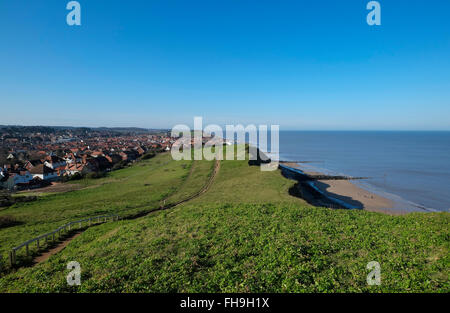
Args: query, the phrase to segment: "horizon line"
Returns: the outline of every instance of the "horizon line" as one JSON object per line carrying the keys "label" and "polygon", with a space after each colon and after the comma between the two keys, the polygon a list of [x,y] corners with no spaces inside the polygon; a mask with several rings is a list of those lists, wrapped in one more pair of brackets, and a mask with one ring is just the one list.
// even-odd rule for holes
{"label": "horizon line", "polygon": [[[280,132],[287,131],[294,131],[317,132],[364,132],[362,131],[371,132],[450,132],[450,129],[300,129],[288,128],[282,130],[280,126]],[[50,128],[54,127],[61,128],[73,128],[108,129],[130,129],[153,130],[160,130],[165,131],[173,129],[171,128],[151,127],[129,126],[89,126],[61,125],[44,125],[34,124],[30,125],[18,124],[0,124],[0,128],[9,127],[46,127]],[[235,125],[242,124],[239,123]]]}

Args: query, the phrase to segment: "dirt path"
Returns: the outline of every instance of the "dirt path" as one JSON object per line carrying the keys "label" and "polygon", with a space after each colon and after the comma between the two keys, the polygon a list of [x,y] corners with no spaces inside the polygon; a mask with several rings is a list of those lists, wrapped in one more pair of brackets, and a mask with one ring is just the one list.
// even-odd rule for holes
{"label": "dirt path", "polygon": [[61,193],[78,190],[83,189],[83,186],[79,184],[73,183],[67,183],[53,182],[52,185],[51,185],[44,187],[34,189],[17,191],[17,194],[34,195],[39,195],[49,193]]}
{"label": "dirt path", "polygon": [[[220,161],[216,160],[212,174],[204,186],[199,191],[188,197],[172,204],[170,204],[166,206],[161,207],[160,210],[163,210],[177,206],[181,204],[192,200],[198,197],[209,190],[209,189],[212,185],[220,169]],[[155,212],[153,211],[148,214]]]}
{"label": "dirt path", "polygon": [[35,265],[47,260],[49,257],[57,253],[62,250],[74,239],[81,235],[84,230],[82,230],[72,235],[71,237],[65,238],[65,240],[61,242],[54,247],[46,251],[40,255],[39,255],[33,259],[33,265]]}
{"label": "dirt path", "polygon": [[[157,211],[164,210],[172,208],[196,198],[208,191],[214,182],[220,169],[220,161],[216,160],[213,171],[211,175],[206,183],[199,191],[192,195],[186,198],[166,206],[162,206],[143,215],[134,217],[128,219],[134,219],[146,216]],[[39,255],[33,259],[33,266],[45,261],[55,254],[59,252],[65,248],[70,242],[82,234],[86,229],[82,229],[77,232],[70,237],[66,238],[56,246],[50,249]],[[187,177],[189,177],[193,172],[194,163],[193,164]]]}

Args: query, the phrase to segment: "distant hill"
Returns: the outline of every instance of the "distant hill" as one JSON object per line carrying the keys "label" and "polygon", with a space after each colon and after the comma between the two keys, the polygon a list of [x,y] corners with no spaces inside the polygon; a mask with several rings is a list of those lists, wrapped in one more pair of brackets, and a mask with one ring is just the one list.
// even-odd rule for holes
{"label": "distant hill", "polygon": [[65,126],[42,126],[38,125],[34,126],[8,125],[0,125],[0,133],[5,132],[25,133],[36,132],[47,134],[53,133],[53,132],[69,130],[74,131],[96,131],[105,132],[128,133],[144,134],[147,133],[153,134],[160,133],[164,133],[170,131],[167,129],[161,129],[130,127],[87,127]]}

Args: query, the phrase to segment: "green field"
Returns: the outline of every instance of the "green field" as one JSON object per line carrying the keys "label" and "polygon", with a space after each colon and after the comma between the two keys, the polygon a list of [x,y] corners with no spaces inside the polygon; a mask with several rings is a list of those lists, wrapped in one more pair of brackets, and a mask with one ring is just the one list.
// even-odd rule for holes
{"label": "green field", "polygon": [[[309,206],[302,200],[289,195],[288,190],[295,183],[283,177],[279,171],[263,172],[256,166],[249,166],[247,161],[221,161],[219,170],[213,176],[214,162],[202,161],[172,161],[169,154],[164,154],[124,169],[110,173],[106,178],[81,181],[84,189],[59,194],[43,195],[35,202],[17,204],[5,210],[0,211],[0,215],[14,216],[24,224],[0,229],[1,251],[4,257],[11,247],[73,219],[107,213],[117,213],[125,217],[159,208],[164,198],[166,205],[177,203],[202,191],[197,197],[167,210],[156,211],[138,218],[108,223],[89,228],[73,241],[63,250],[38,265],[5,272],[0,280],[0,291],[5,292],[294,292],[449,292],[449,213],[413,214],[393,216],[363,211],[334,210]],[[68,273],[66,266],[69,261],[79,261],[82,271],[81,286],[68,286],[65,277]],[[381,266],[381,286],[368,286],[366,264],[371,261],[378,261]]]}
{"label": "green field", "polygon": [[133,166],[122,170],[111,172],[106,178],[96,179],[86,179],[76,182],[84,187],[83,189],[69,192],[46,195],[40,195],[38,200],[33,202],[15,204],[7,209],[0,210],[0,216],[10,216],[22,223],[21,225],[0,229],[0,253],[5,261],[7,257],[7,252],[13,247],[36,236],[50,231],[70,221],[74,221],[87,217],[116,213],[123,217],[155,209],[161,205],[161,200],[172,194],[183,185],[188,176],[191,165],[190,161],[172,162],[169,154],[161,154],[151,160],[141,161]]}

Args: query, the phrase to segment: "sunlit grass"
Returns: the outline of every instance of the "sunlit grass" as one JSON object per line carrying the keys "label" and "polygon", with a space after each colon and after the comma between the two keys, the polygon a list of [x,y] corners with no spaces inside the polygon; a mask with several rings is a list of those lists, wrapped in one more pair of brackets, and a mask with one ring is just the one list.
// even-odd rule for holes
{"label": "sunlit grass", "polygon": [[[141,218],[110,223],[90,228],[59,253],[48,260],[32,268],[22,268],[0,279],[0,291],[37,292],[297,292],[449,292],[449,227],[450,217],[449,213],[413,214],[394,216],[357,210],[336,210],[312,207],[302,200],[289,195],[288,190],[295,183],[283,177],[279,171],[263,172],[256,166],[249,166],[247,161],[221,161],[220,170],[208,191],[197,198],[171,209],[154,212]],[[158,206],[161,197],[169,195],[168,202],[173,203],[200,190],[212,173],[214,162],[205,161],[181,162],[170,161],[167,156],[159,156],[160,169],[152,162],[112,173],[109,177],[99,180],[103,185],[88,183],[92,191],[100,190],[104,201],[112,201],[117,212],[127,213],[144,200]],[[67,262],[77,260],[82,267],[82,284],[78,287],[68,286],[65,279]],[[369,271],[366,267],[369,261],[378,261],[381,266],[381,286],[368,286],[365,280]],[[27,204],[10,210],[19,217],[21,208],[28,213],[31,224],[33,215],[27,211]],[[88,203],[97,203],[89,191],[81,190],[76,192],[91,199]],[[5,235],[5,229],[0,232],[2,240],[16,238]],[[16,226],[23,238],[24,226]],[[151,195],[142,195],[143,191],[149,189]],[[75,205],[69,212],[78,212]],[[88,200],[80,199],[80,206]],[[39,219],[44,218],[35,212]]]}

